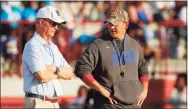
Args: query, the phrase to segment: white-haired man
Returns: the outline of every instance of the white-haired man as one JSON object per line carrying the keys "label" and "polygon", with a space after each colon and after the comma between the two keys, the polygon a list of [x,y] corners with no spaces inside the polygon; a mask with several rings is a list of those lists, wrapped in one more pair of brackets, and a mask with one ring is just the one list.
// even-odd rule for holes
{"label": "white-haired man", "polygon": [[73,74],[72,68],[70,66],[66,61],[62,55],[57,47],[51,40],[61,24],[65,24],[66,22],[60,16],[60,14],[58,10],[51,6],[46,6],[38,10],[35,26],[36,26],[36,31],[33,36],[26,44],[24,48],[22,60],[23,62],[22,66],[23,70],[24,89],[25,95],[24,104],[24,108],[59,108],[58,101],[58,97],[63,95],[63,92],[62,87],[59,81],[59,79],[68,79],[68,80],[72,78]]}

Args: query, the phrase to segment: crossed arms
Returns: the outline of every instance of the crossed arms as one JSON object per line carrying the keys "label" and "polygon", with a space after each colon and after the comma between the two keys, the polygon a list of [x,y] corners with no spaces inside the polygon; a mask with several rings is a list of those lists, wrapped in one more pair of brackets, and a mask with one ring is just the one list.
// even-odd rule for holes
{"label": "crossed arms", "polygon": [[57,74],[55,74],[56,68],[56,66],[52,65],[46,65],[46,69],[40,70],[42,71],[35,72],[35,75],[36,79],[40,81],[41,82],[47,82],[51,80],[59,78],[67,80],[71,79],[73,77],[73,73],[71,72],[73,72],[71,67],[58,67],[60,68],[60,72]]}

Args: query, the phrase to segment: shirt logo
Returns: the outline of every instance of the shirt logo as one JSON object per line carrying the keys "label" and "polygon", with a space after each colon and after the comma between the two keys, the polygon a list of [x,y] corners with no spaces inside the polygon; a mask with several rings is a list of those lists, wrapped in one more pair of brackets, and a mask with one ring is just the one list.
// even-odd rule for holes
{"label": "shirt logo", "polygon": [[130,50],[122,52],[122,55],[119,57],[121,61],[120,63],[118,57],[118,56],[116,51],[112,52],[112,64],[117,65],[121,63],[122,65],[130,63],[135,63],[136,61],[136,54],[134,50]]}
{"label": "shirt logo", "polygon": [[56,10],[57,17],[58,16],[60,16],[60,14],[58,10]]}

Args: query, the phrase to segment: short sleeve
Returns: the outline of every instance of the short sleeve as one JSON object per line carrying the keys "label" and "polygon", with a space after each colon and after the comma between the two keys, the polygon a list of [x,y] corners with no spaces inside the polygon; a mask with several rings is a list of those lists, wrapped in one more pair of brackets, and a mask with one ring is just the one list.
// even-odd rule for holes
{"label": "short sleeve", "polygon": [[24,50],[23,55],[23,60],[29,68],[29,70],[33,73],[46,69],[44,60],[42,54],[41,50],[40,49],[40,45],[39,47],[35,45],[27,45]]}

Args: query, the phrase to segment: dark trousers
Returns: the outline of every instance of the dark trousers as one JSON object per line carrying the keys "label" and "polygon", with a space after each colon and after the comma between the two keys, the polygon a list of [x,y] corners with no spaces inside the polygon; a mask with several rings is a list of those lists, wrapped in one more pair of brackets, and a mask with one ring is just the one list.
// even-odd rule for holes
{"label": "dark trousers", "polygon": [[115,104],[116,103],[112,104],[110,103],[108,99],[104,97],[100,94],[97,94],[96,92],[94,99],[94,104],[92,109],[141,109],[141,107],[137,106],[136,107],[136,103],[134,104],[129,104],[131,105],[127,104],[123,104],[117,101],[119,103]]}
{"label": "dark trousers", "polygon": [[92,109],[141,109],[141,107],[139,107],[133,104],[134,105],[124,105],[117,103],[119,104],[108,104],[104,103],[106,104],[99,104],[101,105],[98,104],[94,105]]}

